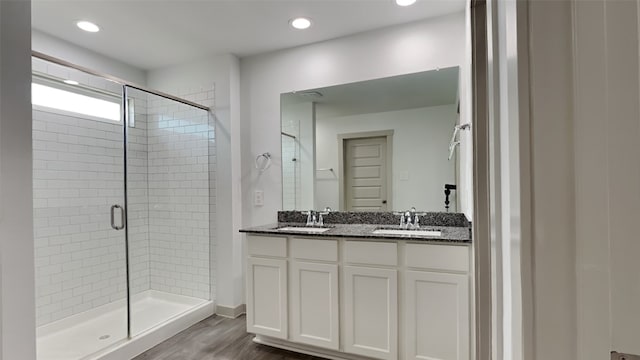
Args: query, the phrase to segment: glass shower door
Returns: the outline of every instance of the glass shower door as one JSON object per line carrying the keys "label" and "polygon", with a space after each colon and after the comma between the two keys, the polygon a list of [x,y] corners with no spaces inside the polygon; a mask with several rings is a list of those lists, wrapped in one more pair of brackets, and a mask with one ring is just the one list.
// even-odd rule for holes
{"label": "glass shower door", "polygon": [[127,99],[127,179],[128,219],[131,298],[131,333],[133,337],[210,301],[211,296],[210,281],[210,237],[209,149],[213,147],[214,134],[208,111],[138,89],[127,87],[125,91]]}
{"label": "glass shower door", "polygon": [[83,358],[127,338],[125,225],[123,124],[120,114],[122,87],[106,80],[38,59],[33,59],[33,169],[37,336],[38,360]]}

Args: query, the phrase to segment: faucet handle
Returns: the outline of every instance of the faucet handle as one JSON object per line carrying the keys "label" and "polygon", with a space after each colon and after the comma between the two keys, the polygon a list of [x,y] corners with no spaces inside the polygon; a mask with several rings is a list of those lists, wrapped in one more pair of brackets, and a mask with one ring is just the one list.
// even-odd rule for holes
{"label": "faucet handle", "polygon": [[313,214],[313,210],[309,210],[307,211],[303,211],[301,212],[302,214],[307,216],[306,225],[307,226],[311,226],[314,224],[315,220],[315,215]]}

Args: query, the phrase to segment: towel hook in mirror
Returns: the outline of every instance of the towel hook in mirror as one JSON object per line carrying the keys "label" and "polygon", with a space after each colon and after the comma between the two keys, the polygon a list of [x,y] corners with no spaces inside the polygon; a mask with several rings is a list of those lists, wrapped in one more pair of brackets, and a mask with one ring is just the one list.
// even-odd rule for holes
{"label": "towel hook in mirror", "polygon": [[271,163],[271,155],[268,151],[264,153],[260,154],[256,157],[255,162],[255,166],[260,172],[261,173],[268,169],[270,167]]}

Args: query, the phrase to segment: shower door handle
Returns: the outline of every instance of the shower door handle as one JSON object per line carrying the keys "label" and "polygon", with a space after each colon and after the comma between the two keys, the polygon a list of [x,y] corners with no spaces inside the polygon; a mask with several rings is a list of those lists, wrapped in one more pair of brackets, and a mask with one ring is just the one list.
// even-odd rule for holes
{"label": "shower door handle", "polygon": [[[123,208],[119,205],[112,205],[111,208],[110,218],[111,220],[111,227],[116,230],[120,230],[124,229],[125,225],[125,212]],[[116,209],[120,209],[121,217],[121,223],[119,226],[115,224],[115,211]]]}

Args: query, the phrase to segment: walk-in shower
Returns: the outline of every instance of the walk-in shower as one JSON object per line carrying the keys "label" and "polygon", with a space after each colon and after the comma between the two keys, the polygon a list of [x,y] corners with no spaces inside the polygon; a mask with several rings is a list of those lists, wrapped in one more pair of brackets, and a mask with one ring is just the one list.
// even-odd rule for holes
{"label": "walk-in shower", "polygon": [[38,360],[64,360],[97,358],[146,336],[162,337],[212,313],[213,306],[210,263],[212,238],[211,225],[215,220],[209,191],[215,170],[213,122],[208,108],[213,102],[213,89],[183,95],[199,104],[119,82],[38,54],[33,59],[34,234],[35,238],[37,340]]}

